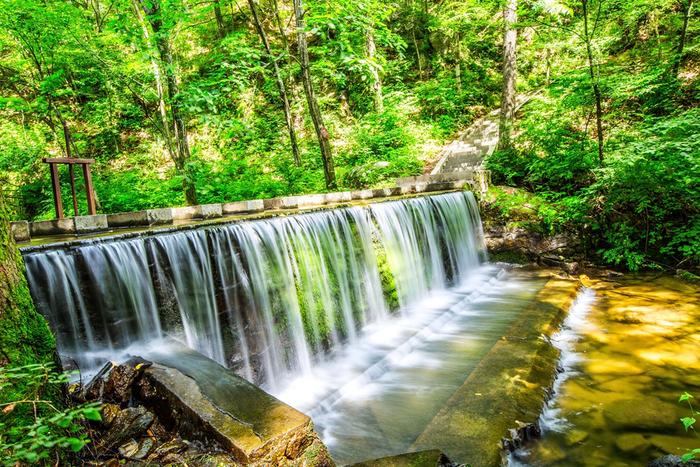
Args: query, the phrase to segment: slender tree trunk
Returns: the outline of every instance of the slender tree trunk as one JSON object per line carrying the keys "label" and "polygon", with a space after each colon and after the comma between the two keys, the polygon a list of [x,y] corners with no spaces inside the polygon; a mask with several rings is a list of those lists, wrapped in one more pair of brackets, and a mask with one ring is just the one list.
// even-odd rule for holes
{"label": "slender tree trunk", "polygon": [[678,76],[680,66],[682,62],[685,44],[687,36],[687,31],[693,3],[693,0],[687,0],[686,6],[684,10],[683,24],[674,56],[672,67],[672,76],[675,80]]}
{"label": "slender tree trunk", "polygon": [[371,83],[374,99],[375,112],[382,113],[384,110],[383,97],[381,77],[375,64],[376,52],[376,47],[373,30],[369,28],[366,35],[366,39],[367,57],[369,62],[370,72],[372,76],[372,83]]}
{"label": "slender tree trunk", "polygon": [[[20,254],[16,247],[11,231],[9,221],[10,217],[5,200],[5,192],[0,188],[0,366],[19,366],[31,363],[51,363],[56,361],[55,341],[44,318],[35,310],[24,274],[24,265]],[[2,400],[4,387],[0,391],[0,400]]]}
{"label": "slender tree trunk", "polygon": [[216,21],[217,25],[217,34],[220,39],[223,39],[226,35],[226,29],[219,0],[215,0],[213,3],[213,7]]}
{"label": "slender tree trunk", "polygon": [[295,163],[297,166],[301,165],[301,162],[290,104],[286,87],[283,79],[281,73],[277,58],[273,54],[267,36],[259,19],[257,8],[255,4],[255,0],[248,0],[248,2],[256,29],[265,49],[268,59],[273,66],[277,86],[283,105],[286,123],[288,130],[291,147]]}
{"label": "slender tree trunk", "polygon": [[591,44],[591,39],[588,21],[588,0],[581,0],[583,9],[584,21],[584,37],[586,48],[589,71],[595,101],[596,111],[596,123],[598,147],[598,156],[600,165],[604,164],[604,139],[602,119],[602,99],[598,77],[596,72]]}
{"label": "slender tree trunk", "polygon": [[517,68],[516,64],[517,46],[517,31],[515,27],[517,20],[517,0],[508,0],[504,12],[504,33],[503,56],[503,82],[501,108],[499,126],[499,146],[504,149],[512,147],[511,133],[516,105],[516,90]]}
{"label": "slender tree trunk", "polygon": [[150,5],[141,0],[141,5],[151,26],[155,37],[155,41],[165,73],[166,86],[172,119],[174,140],[177,154],[174,160],[176,169],[183,177],[183,188],[187,205],[197,204],[195,185],[191,171],[188,166],[191,157],[187,137],[186,122],[178,99],[179,90],[172,51],[169,41],[169,31],[163,28],[160,5],[158,0],[151,1]]}
{"label": "slender tree trunk", "polygon": [[302,0],[293,0],[295,17],[297,29],[297,37],[301,68],[302,70],[302,79],[310,113],[317,136],[322,156],[326,186],[329,189],[335,188],[336,184],[334,166],[329,139],[329,134],[323,122],[322,116],[315,96],[312,84],[309,66],[309,59],[305,29],[304,11],[302,5]]}

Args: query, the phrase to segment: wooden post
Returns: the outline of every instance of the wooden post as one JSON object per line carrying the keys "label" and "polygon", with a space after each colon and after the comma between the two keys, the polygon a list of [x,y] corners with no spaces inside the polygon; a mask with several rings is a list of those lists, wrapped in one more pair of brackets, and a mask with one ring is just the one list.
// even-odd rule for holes
{"label": "wooden post", "polygon": [[91,176],[89,164],[82,164],[84,178],[86,191],[88,211],[89,215],[96,215],[96,206],[93,186]]}
{"label": "wooden post", "polygon": [[75,184],[75,173],[73,164],[69,164],[69,168],[70,180],[72,199],[73,203],[73,207],[74,217],[79,215]]}
{"label": "wooden post", "polygon": [[53,193],[57,219],[64,219],[62,200],[60,190],[60,183],[57,166],[59,164],[65,164],[69,165],[71,192],[73,200],[74,216],[79,215],[77,198],[75,184],[75,176],[74,165],[81,165],[83,170],[84,179],[87,198],[88,215],[96,215],[96,206],[93,185],[89,165],[95,162],[93,159],[82,159],[63,157],[65,158],[45,158],[41,160],[50,165]]}
{"label": "wooden post", "polygon": [[52,182],[53,195],[57,219],[63,219],[64,217],[62,201],[60,189],[60,185],[59,176],[56,163],[50,163],[50,170]]}

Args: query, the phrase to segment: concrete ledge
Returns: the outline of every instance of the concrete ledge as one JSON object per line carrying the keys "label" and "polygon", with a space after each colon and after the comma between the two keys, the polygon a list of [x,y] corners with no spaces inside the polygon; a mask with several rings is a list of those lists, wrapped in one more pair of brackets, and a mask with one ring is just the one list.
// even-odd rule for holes
{"label": "concrete ledge", "polygon": [[222,204],[208,204],[202,205],[197,206],[198,216],[204,219],[209,219],[222,217],[223,213],[222,208]]}
{"label": "concrete ledge", "polygon": [[332,204],[348,202],[352,200],[351,192],[334,192],[325,194],[325,200],[326,204]]}
{"label": "concrete ledge", "polygon": [[297,197],[297,207],[304,207],[321,206],[326,204],[326,198],[324,194],[313,194],[309,195],[304,195]]}
{"label": "concrete ledge", "polygon": [[30,228],[30,233],[32,237],[52,235],[62,235],[75,234],[76,230],[73,218],[65,218],[63,219],[59,219],[44,221],[33,222],[29,224]]}
{"label": "concrete ledge", "polygon": [[373,191],[373,190],[368,189],[366,190],[355,191],[351,192],[351,199],[354,200],[359,200],[370,199],[374,196]]}
{"label": "concrete ledge", "polygon": [[413,449],[439,448],[455,462],[470,463],[476,466],[490,466],[503,465],[504,448],[517,447],[517,440],[509,439],[514,434],[520,435],[520,431],[538,432],[537,423],[555,377],[559,354],[556,348],[549,343],[549,338],[559,327],[575,299],[581,285],[580,281],[567,278],[553,277],[545,285],[530,304],[520,313],[519,317],[470,374],[462,386],[455,392],[414,443]]}
{"label": "concrete ledge", "polygon": [[109,227],[124,227],[149,225],[149,223],[147,211],[138,211],[134,212],[130,212],[111,214],[107,214],[107,223]]}
{"label": "concrete ledge", "polygon": [[17,221],[15,222],[11,222],[10,225],[11,233],[17,243],[27,242],[31,240],[29,222],[27,221]]}
{"label": "concrete ledge", "polygon": [[108,226],[107,216],[103,214],[101,215],[80,216],[74,217],[75,229],[77,233],[90,233],[107,230]]}
{"label": "concrete ledge", "polygon": [[158,225],[171,224],[173,220],[173,214],[171,208],[162,208],[160,209],[152,209],[146,210],[148,225]]}
{"label": "concrete ledge", "polygon": [[255,212],[261,211],[265,209],[263,200],[251,200],[249,201],[242,201],[230,203],[224,203],[222,206],[222,214],[227,215]]}
{"label": "concrete ledge", "polygon": [[188,220],[197,218],[200,215],[200,211],[197,206],[188,206],[182,207],[171,208],[172,216],[172,220]]}

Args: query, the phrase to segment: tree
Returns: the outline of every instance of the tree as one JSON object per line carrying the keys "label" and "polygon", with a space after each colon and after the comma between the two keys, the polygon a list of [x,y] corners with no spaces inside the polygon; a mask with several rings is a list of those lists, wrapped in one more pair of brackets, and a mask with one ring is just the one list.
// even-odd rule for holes
{"label": "tree", "polygon": [[262,42],[269,62],[272,64],[276,83],[283,106],[285,116],[285,120],[289,135],[290,143],[294,160],[297,166],[301,165],[301,161],[293,119],[286,85],[283,79],[277,57],[273,55],[267,35],[259,18],[255,0],[248,0],[248,4],[253,18],[254,25]]}
{"label": "tree", "polygon": [[329,134],[323,122],[323,120],[314,91],[310,71],[309,57],[305,26],[304,13],[302,4],[302,0],[293,0],[294,12],[297,30],[297,38],[302,76],[303,84],[309,110],[319,144],[323,164],[326,187],[331,189],[336,187],[335,173],[329,138]]}
{"label": "tree", "polygon": [[164,70],[167,93],[167,101],[169,105],[175,150],[172,154],[174,157],[173,161],[178,172],[182,177],[182,183],[186,202],[190,205],[197,204],[196,189],[192,172],[189,164],[191,158],[187,132],[187,125],[185,113],[181,107],[177,70],[170,41],[172,22],[174,18],[163,11],[159,0],[139,0],[142,9],[154,35],[154,41],[160,57],[160,69]]}
{"label": "tree", "polygon": [[[589,0],[581,0],[584,29],[584,34],[583,38],[585,45],[590,80],[595,102],[595,110],[599,164],[603,166],[604,160],[604,139],[602,117],[603,117],[602,108],[602,96],[598,71],[594,59],[592,47],[592,38],[595,31],[591,31],[589,24]],[[603,0],[599,0],[599,6],[594,24],[597,25],[600,18],[600,7]]]}
{"label": "tree", "polygon": [[16,247],[9,225],[9,214],[6,203],[4,190],[0,188],[0,366],[20,366],[32,363],[48,363],[56,361],[55,341],[44,318],[35,310],[25,277],[23,261]]}
{"label": "tree", "polygon": [[376,47],[373,29],[369,26],[366,35],[367,55],[370,71],[372,77],[371,81],[371,85],[374,98],[374,106],[376,112],[381,113],[384,111],[383,95],[381,78],[376,63]]}
{"label": "tree", "polygon": [[511,140],[511,133],[512,123],[516,107],[516,87],[517,69],[516,64],[517,42],[517,31],[515,27],[517,20],[517,0],[507,0],[507,4],[503,12],[504,24],[503,57],[503,86],[501,102],[500,121],[500,139],[499,144],[501,148],[510,148],[512,143]]}
{"label": "tree", "polygon": [[689,21],[691,14],[693,4],[693,0],[686,0],[685,7],[682,9],[683,13],[683,22],[681,30],[673,59],[671,72],[672,78],[676,79],[682,62],[687,34]]}

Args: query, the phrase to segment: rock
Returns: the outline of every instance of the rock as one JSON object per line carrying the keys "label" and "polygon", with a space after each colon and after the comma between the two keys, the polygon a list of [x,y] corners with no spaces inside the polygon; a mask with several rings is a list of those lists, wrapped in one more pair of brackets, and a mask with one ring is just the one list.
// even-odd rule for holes
{"label": "rock", "polygon": [[131,399],[132,393],[132,387],[134,383],[140,376],[145,368],[151,365],[151,363],[139,358],[131,358],[125,364],[114,366],[109,373],[104,384],[104,399],[120,404],[125,404]]}
{"label": "rock", "polygon": [[689,451],[700,447],[700,441],[694,436],[690,437],[686,436],[674,436],[657,434],[653,434],[649,438],[650,443],[655,447],[667,454],[676,455],[682,455]]}
{"label": "rock", "polygon": [[618,449],[624,453],[640,452],[645,450],[649,447],[651,443],[645,438],[641,434],[635,433],[627,433],[616,437],[615,444]]}
{"label": "rock", "polygon": [[165,457],[170,454],[179,454],[185,452],[189,446],[186,442],[181,439],[176,437],[165,443],[157,447],[149,459],[154,460]]}
{"label": "rock", "polygon": [[700,461],[692,460],[687,462],[683,462],[680,456],[671,455],[667,455],[656,459],[648,464],[648,467],[700,467]]}
{"label": "rock", "polygon": [[370,460],[354,464],[348,467],[450,467],[454,465],[440,450],[434,449],[402,454],[393,456]]}
{"label": "rock", "polygon": [[139,382],[139,399],[155,410],[161,423],[168,429],[214,449],[218,448],[232,454],[241,464],[288,465],[313,455],[315,461],[305,465],[333,465],[323,445],[318,438],[309,417],[278,400],[234,373],[202,355],[172,341],[166,354],[154,351],[146,356],[155,363],[144,371],[144,375]]}
{"label": "rock", "polygon": [[119,406],[115,404],[109,403],[103,403],[101,413],[104,426],[109,427],[112,425],[115,419],[121,410]]}
{"label": "rock", "polygon": [[612,428],[623,430],[656,430],[671,429],[675,427],[677,423],[676,416],[676,407],[653,397],[639,397],[634,399],[627,399],[609,403],[605,408],[603,412],[605,419]]}
{"label": "rock", "polygon": [[572,275],[578,274],[580,271],[580,266],[578,262],[565,262],[563,266],[564,271]]}
{"label": "rock", "polygon": [[141,460],[146,458],[153,448],[155,443],[153,439],[149,437],[147,437],[138,442],[134,440],[129,441],[118,448],[119,454],[126,459]]}
{"label": "rock", "polygon": [[96,444],[98,451],[110,451],[125,443],[128,439],[139,437],[149,428],[154,419],[153,414],[141,406],[122,410],[116,415],[109,429]]}
{"label": "rock", "polygon": [[587,439],[589,435],[588,431],[578,430],[574,429],[566,433],[565,437],[567,445],[570,446],[576,445],[581,443]]}
{"label": "rock", "polygon": [[81,393],[82,400],[94,401],[102,398],[104,390],[104,385],[105,381],[104,378],[111,370],[116,365],[112,362],[107,362],[90,381],[86,384]]}

